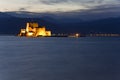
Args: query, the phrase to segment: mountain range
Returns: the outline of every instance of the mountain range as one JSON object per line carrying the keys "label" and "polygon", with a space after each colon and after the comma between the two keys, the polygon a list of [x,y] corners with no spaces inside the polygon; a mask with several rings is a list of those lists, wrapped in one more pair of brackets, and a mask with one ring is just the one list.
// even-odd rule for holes
{"label": "mountain range", "polygon": [[[77,33],[75,32],[82,33],[86,33],[84,34],[89,33],[120,33],[120,18],[119,16],[115,17],[115,16],[102,17],[98,18],[94,17],[92,18],[93,15],[90,16],[90,13],[88,17],[87,13],[86,16],[85,15],[83,16],[81,18],[81,15],[77,14],[76,15],[73,13],[53,13],[55,14],[49,13],[40,13],[24,12],[0,12],[0,34],[18,34],[21,28],[25,28],[27,22],[38,22],[40,26],[45,26],[54,33]],[[85,16],[85,20],[84,17],[84,16]],[[89,19],[86,19],[87,18]]]}

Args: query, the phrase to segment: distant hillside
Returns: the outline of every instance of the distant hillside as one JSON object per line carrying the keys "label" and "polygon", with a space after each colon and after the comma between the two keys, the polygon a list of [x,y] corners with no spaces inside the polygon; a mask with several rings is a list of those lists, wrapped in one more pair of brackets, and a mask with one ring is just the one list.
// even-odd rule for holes
{"label": "distant hillside", "polygon": [[52,24],[45,21],[41,19],[33,18],[18,18],[12,17],[14,18],[0,18],[0,26],[1,30],[0,28],[0,34],[15,34],[19,33],[19,32],[21,28],[25,28],[26,27],[26,23],[29,22],[38,22],[39,24],[39,26],[47,26],[48,29],[51,25],[51,29],[52,28]]}
{"label": "distant hillside", "polygon": [[71,33],[77,32],[84,33],[120,33],[120,18],[108,18],[106,19],[97,20],[89,21],[81,21],[77,22],[79,21],[76,22],[72,21],[74,22],[70,22],[64,23],[65,22],[54,23],[56,26],[58,32],[62,32],[62,33],[66,32]]}
{"label": "distant hillside", "polygon": [[6,14],[0,13],[0,34],[18,34],[21,28],[25,28],[27,22],[38,22],[39,24],[39,25],[43,26],[43,25],[47,27],[48,29],[52,30],[53,33],[73,33],[77,32],[84,33],[93,33],[97,32],[108,33],[120,33],[120,18],[108,18],[99,20],[87,21],[83,21],[79,19],[77,21],[77,19],[72,21],[72,19],[70,20],[66,18],[65,20],[64,20],[60,18],[47,17],[46,15],[46,17],[36,18],[26,18],[14,17],[10,15]]}

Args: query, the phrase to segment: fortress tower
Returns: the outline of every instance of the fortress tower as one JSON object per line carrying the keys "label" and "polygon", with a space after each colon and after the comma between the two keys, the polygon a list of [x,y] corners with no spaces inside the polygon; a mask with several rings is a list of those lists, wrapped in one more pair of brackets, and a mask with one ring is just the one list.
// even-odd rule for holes
{"label": "fortress tower", "polygon": [[46,28],[44,27],[39,27],[38,23],[27,23],[26,25],[26,29],[21,29],[19,36],[33,37],[36,37],[41,36],[42,37],[51,36],[51,31],[46,31]]}

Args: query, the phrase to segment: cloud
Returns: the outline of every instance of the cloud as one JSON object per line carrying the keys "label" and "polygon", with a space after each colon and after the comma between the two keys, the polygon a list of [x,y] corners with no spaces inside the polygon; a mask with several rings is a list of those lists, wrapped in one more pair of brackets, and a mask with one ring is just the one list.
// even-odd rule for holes
{"label": "cloud", "polygon": [[[30,15],[38,17],[43,16],[47,16],[45,15],[49,16],[56,17],[54,16],[61,18],[66,18],[64,17],[71,19],[69,18],[73,19],[71,18],[75,19],[79,19],[77,18],[84,20],[93,20],[106,18],[113,17],[119,17],[120,16],[119,12],[120,14],[120,6],[119,5],[111,4],[113,5],[109,4],[110,5],[106,4],[101,5],[95,6],[89,9],[85,9],[87,10],[83,9],[83,10],[79,9],[71,10],[73,11],[69,10],[68,12],[59,12],[62,11],[60,7],[57,12],[55,8],[55,10],[52,11],[54,12],[43,12],[41,15],[41,12],[34,13],[30,14],[32,13],[21,12],[25,14],[21,14],[26,16],[29,16],[27,15],[32,16]],[[25,9],[20,8],[23,10]],[[47,10],[48,9],[44,10],[47,11]],[[102,3],[101,1],[100,3]]]}
{"label": "cloud", "polygon": [[35,1],[31,0],[30,0],[31,2],[31,4],[36,4],[32,6],[34,7],[29,8],[32,10],[36,10],[36,8],[39,13],[39,11],[46,12],[44,11],[49,12],[59,12],[57,11],[64,12],[78,10],[82,10],[80,11],[88,9],[93,9],[97,7],[98,7],[98,8],[103,6],[104,8],[112,6],[115,6],[120,0],[33,0]]}
{"label": "cloud", "polygon": [[[6,6],[10,5],[9,6],[8,9],[7,7],[8,11],[14,11],[16,10],[21,11],[42,12],[58,12],[56,11],[63,12],[67,11],[70,12],[68,11],[80,10],[93,9],[98,6],[99,6],[98,9],[101,6],[105,5],[104,8],[109,6],[109,7],[111,6],[115,6],[115,5],[120,3],[120,0],[10,0],[12,1],[4,0],[0,0],[1,4],[0,2],[0,9],[1,11],[5,11]],[[27,7],[30,6],[32,7]]]}
{"label": "cloud", "polygon": [[[115,4],[119,2],[120,0],[36,0],[36,3],[39,4],[46,5],[50,5],[55,6],[53,5],[59,5],[64,6],[62,5],[67,6],[68,6],[72,8],[77,5],[79,6],[88,7],[88,8],[91,7],[97,6],[105,4]],[[56,6],[54,7],[58,8]],[[72,5],[74,6],[69,6]]]}
{"label": "cloud", "polygon": [[37,0],[40,2],[44,4],[49,4],[47,5],[54,4],[55,4],[67,2],[70,0]]}
{"label": "cloud", "polygon": [[66,3],[73,2],[71,3],[82,4],[87,4],[85,5],[89,4],[93,4],[91,6],[95,4],[105,4],[109,3],[107,4],[112,3],[110,4],[115,3],[116,3],[120,1],[120,0],[36,0],[39,2],[45,4],[55,4]]}
{"label": "cloud", "polygon": [[[75,15],[79,16],[81,19],[86,20],[90,20],[99,19],[113,17],[120,17],[120,13],[119,15],[120,11],[120,6],[118,5],[99,5],[101,6],[96,6],[93,8],[86,10],[80,11],[82,10],[77,10],[72,13],[73,12],[71,12],[74,16],[75,18]],[[68,14],[67,13],[67,15],[68,15]]]}
{"label": "cloud", "polygon": [[28,10],[32,8],[32,6],[27,6],[23,7],[18,8],[17,12],[18,11],[30,11]]}
{"label": "cloud", "polygon": [[85,4],[92,3],[102,3],[107,0],[37,0],[40,2],[46,4],[53,4],[57,3],[55,4],[62,3],[70,3],[68,2],[79,3]]}
{"label": "cloud", "polygon": [[19,8],[19,11],[25,11],[27,9],[25,8]]}

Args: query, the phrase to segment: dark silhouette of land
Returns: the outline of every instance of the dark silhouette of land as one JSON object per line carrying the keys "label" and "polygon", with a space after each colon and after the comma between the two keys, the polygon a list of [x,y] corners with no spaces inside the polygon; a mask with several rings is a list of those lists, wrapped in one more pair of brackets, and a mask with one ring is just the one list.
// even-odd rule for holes
{"label": "dark silhouette of land", "polygon": [[37,22],[41,25],[39,26],[45,26],[54,33],[76,33],[76,32],[85,34],[88,33],[120,33],[120,17],[114,18],[108,18],[96,20],[92,20],[86,21],[78,19],[79,20],[75,19],[71,20],[73,19],[69,20],[70,19],[59,20],[57,17],[56,19],[51,16],[52,17],[49,17],[45,16],[47,17],[36,18],[32,18],[18,17],[12,16],[8,14],[2,13],[0,13],[0,34],[18,34],[21,28],[25,28],[26,24],[26,22]]}

